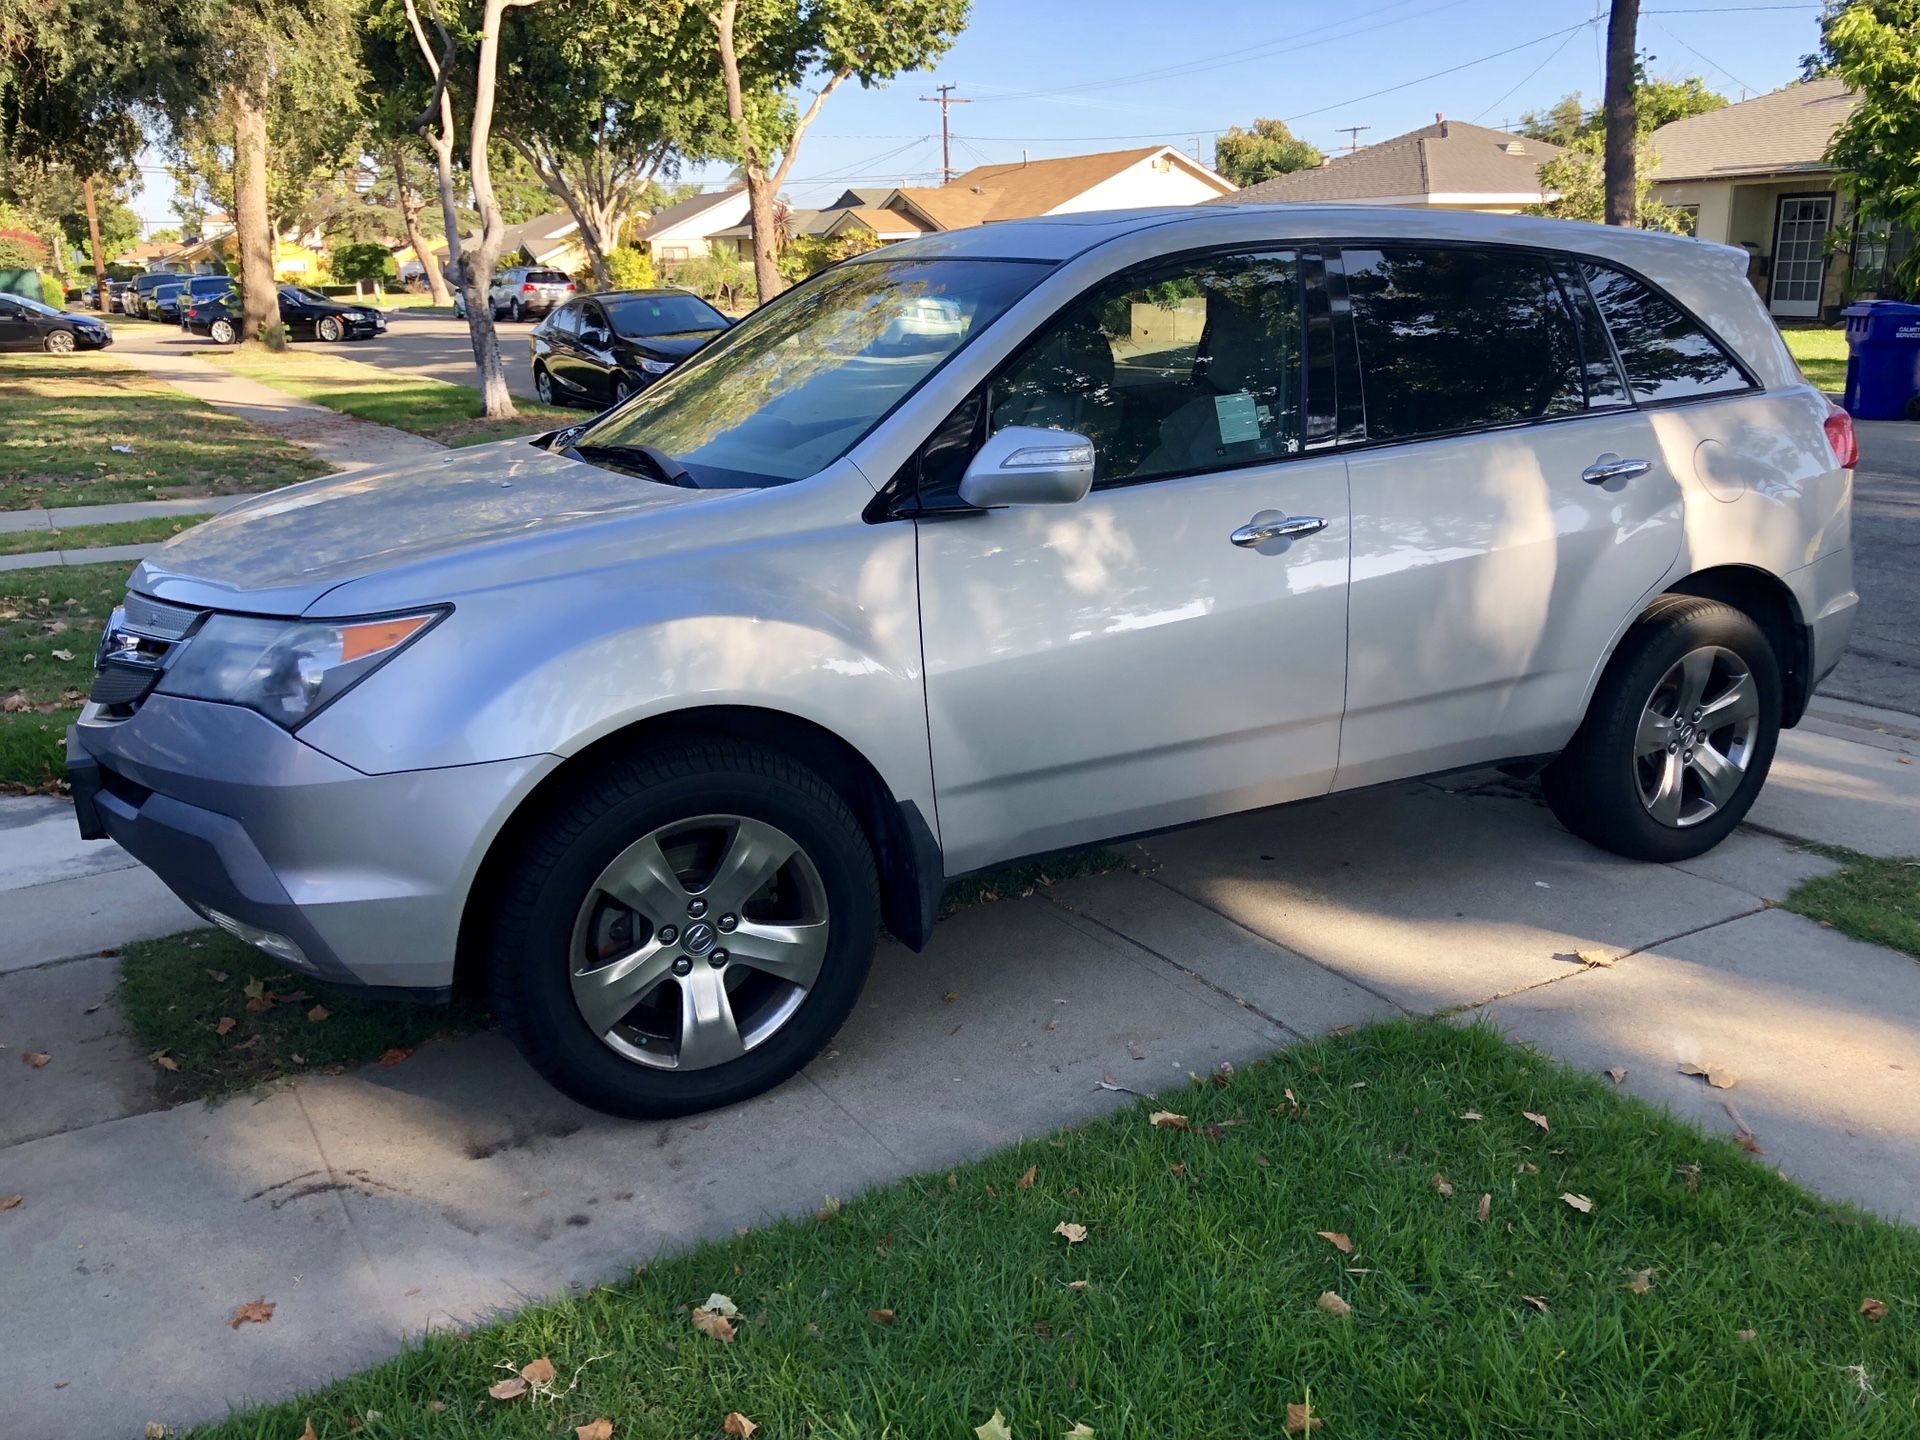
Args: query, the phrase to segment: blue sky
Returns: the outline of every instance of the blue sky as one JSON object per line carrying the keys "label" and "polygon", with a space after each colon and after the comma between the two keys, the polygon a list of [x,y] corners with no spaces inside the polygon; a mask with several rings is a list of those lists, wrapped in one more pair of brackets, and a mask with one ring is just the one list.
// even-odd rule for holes
{"label": "blue sky", "polygon": [[[1593,103],[1601,92],[1604,17],[1595,25],[1596,0],[1362,0],[1330,5],[1287,0],[974,0],[971,25],[932,73],[907,76],[874,91],[844,88],[830,99],[803,146],[786,190],[801,204],[819,203],[848,184],[939,183],[939,107],[918,99],[943,81],[972,102],[953,109],[954,168],[1135,146],[1164,140],[1210,160],[1214,133],[1228,125],[1276,115],[1325,150],[1347,145],[1341,126],[1368,126],[1357,138],[1367,144],[1446,117],[1498,126],[1577,88]],[[1796,77],[1800,57],[1815,47],[1819,4],[1741,3],[1737,0],[1643,0],[1640,42],[1660,76],[1701,75],[1731,100],[1777,88]],[[166,177],[148,172],[148,192],[135,206],[145,219],[171,224]]]}

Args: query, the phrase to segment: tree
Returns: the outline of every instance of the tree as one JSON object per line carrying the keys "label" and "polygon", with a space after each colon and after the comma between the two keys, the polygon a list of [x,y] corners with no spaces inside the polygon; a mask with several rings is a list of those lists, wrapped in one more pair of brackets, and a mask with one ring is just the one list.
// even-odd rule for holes
{"label": "tree", "polygon": [[[1858,97],[1855,107],[1834,135],[1826,156],[1844,175],[1843,183],[1864,215],[1910,229],[1920,228],[1920,0],[1858,0],[1835,19],[1826,34],[1833,70]],[[1920,253],[1910,253],[1895,272],[1895,286],[1909,295],[1920,287]]]}
{"label": "tree", "polygon": [[387,247],[376,242],[360,242],[337,247],[331,251],[331,267],[335,280],[344,283],[352,283],[363,280],[386,280],[394,277],[395,269],[391,252]]}
{"label": "tree", "polygon": [[[851,78],[868,88],[904,72],[922,69],[947,51],[968,17],[969,0],[697,0],[712,28],[734,148],[748,193],[755,282],[762,302],[778,292],[780,284],[775,255],[780,240],[774,200],[790,174],[803,137],[833,92]],[[809,76],[825,77],[804,111],[796,115],[787,95]]]}
{"label": "tree", "polygon": [[1827,77],[1835,72],[1835,58],[1831,42],[1832,32],[1840,17],[1851,7],[1853,0],[1823,0],[1819,26],[1820,41],[1816,50],[1801,57],[1801,80],[1807,81]]}
{"label": "tree", "polygon": [[[1538,166],[1540,188],[1552,198],[1526,208],[1529,214],[1607,224],[1607,193],[1602,136],[1590,130],[1574,136],[1561,154]],[[1683,234],[1688,226],[1685,212],[1652,198],[1652,172],[1657,161],[1645,137],[1641,137],[1636,147],[1634,223],[1644,229]]]}
{"label": "tree", "polygon": [[506,382],[490,306],[489,292],[496,263],[504,243],[506,224],[492,183],[490,145],[496,99],[502,18],[506,10],[536,4],[540,0],[485,0],[482,20],[469,127],[469,176],[482,227],[477,244],[468,251],[464,274],[469,332],[481,381],[484,415],[488,418],[510,418],[516,414]]}
{"label": "tree", "polygon": [[1640,0],[1611,0],[1607,38],[1603,141],[1606,224],[1631,227],[1635,222],[1637,192],[1635,162],[1638,133],[1635,85],[1639,74],[1635,40]]}
{"label": "tree", "polygon": [[[1656,57],[1643,53],[1636,61],[1635,108],[1637,130],[1644,136],[1672,121],[1723,108],[1729,103],[1726,97],[1711,90],[1699,75],[1677,80],[1656,79],[1648,76],[1646,67]],[[1580,92],[1573,91],[1544,111],[1529,111],[1523,115],[1519,131],[1531,138],[1566,147],[1583,135],[1604,134],[1604,110],[1587,111]]]}
{"label": "tree", "polygon": [[1259,118],[1254,121],[1251,131],[1232,126],[1215,141],[1214,170],[1241,187],[1247,187],[1273,177],[1320,166],[1324,159],[1322,152],[1310,143],[1293,135],[1286,123],[1278,119]]}

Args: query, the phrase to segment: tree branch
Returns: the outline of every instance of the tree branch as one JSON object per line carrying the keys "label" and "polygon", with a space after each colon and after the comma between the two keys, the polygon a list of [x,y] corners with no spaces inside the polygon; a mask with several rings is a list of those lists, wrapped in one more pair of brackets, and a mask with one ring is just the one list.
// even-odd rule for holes
{"label": "tree branch", "polygon": [[853,67],[844,67],[832,76],[827,83],[815,96],[809,107],[797,123],[785,147],[780,165],[769,181],[776,192],[783,184],[797,155],[802,137],[819,113],[825,102],[838,86],[853,74]]}

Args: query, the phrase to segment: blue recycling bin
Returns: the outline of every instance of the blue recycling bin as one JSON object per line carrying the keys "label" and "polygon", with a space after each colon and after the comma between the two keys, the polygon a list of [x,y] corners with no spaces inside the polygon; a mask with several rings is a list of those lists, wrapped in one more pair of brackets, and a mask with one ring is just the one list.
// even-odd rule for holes
{"label": "blue recycling bin", "polygon": [[1843,309],[1849,353],[1843,401],[1844,407],[1855,419],[1876,420],[1920,419],[1920,305],[1891,301],[1870,301],[1853,304]]}

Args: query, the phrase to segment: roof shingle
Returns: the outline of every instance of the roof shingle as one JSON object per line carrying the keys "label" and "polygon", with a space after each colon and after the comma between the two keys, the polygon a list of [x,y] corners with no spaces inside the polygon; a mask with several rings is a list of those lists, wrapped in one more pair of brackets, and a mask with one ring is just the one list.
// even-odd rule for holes
{"label": "roof shingle", "polygon": [[1724,108],[1674,121],[1654,131],[1649,142],[1657,158],[1652,178],[1663,181],[1829,169],[1824,155],[1834,133],[1858,102],[1842,80],[1831,78],[1800,83]]}
{"label": "roof shingle", "polygon": [[1538,166],[1562,153],[1559,146],[1459,121],[1441,121],[1371,145],[1316,168],[1278,176],[1207,203],[1356,202],[1466,194],[1539,197]]}

